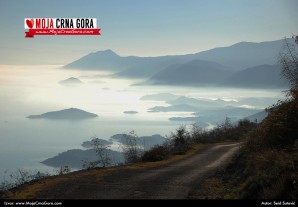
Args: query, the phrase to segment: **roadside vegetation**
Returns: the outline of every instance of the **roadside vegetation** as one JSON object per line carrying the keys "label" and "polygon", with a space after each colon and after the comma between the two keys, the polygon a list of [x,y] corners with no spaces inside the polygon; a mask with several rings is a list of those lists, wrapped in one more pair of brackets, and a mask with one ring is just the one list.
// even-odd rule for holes
{"label": "roadside vegetation", "polygon": [[227,117],[225,121],[217,126],[211,130],[207,130],[200,127],[194,124],[189,129],[185,126],[182,126],[175,131],[170,134],[168,141],[161,145],[156,146],[151,149],[143,154],[140,159],[144,162],[149,162],[160,161],[168,158],[174,155],[185,154],[195,146],[198,144],[208,144],[224,142],[238,142],[245,139],[242,135],[245,133],[250,131],[258,125],[246,119],[241,120],[237,123],[233,124],[229,118]]}

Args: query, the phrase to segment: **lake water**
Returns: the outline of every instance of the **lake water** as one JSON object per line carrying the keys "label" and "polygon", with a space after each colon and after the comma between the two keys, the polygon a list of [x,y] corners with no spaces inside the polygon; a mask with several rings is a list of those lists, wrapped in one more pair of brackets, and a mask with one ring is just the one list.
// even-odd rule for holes
{"label": "lake water", "polygon": [[[129,86],[141,80],[117,79],[108,78],[107,74],[94,71],[65,70],[56,65],[52,66],[18,66],[0,65],[0,72],[0,182],[4,177],[5,170],[13,171],[19,168],[53,170],[41,164],[40,161],[56,155],[61,152],[71,149],[79,149],[82,142],[90,139],[91,136],[96,135],[101,138],[106,139],[117,133],[127,133],[134,129],[139,136],[158,134],[165,136],[182,124],[189,124],[189,122],[172,122],[167,119],[171,117],[180,116],[190,116],[191,113],[183,112],[149,113],[148,108],[156,106],[168,106],[164,101],[144,101],[139,99],[145,95],[165,92],[195,98],[235,100],[246,97],[263,98],[270,100],[254,107],[264,108],[283,96],[281,90],[234,89],[220,88],[173,87],[163,86]],[[67,121],[35,120],[27,119],[26,116],[65,109],[73,107],[98,114],[99,118],[81,121]],[[84,83],[79,86],[69,87],[57,83],[70,77],[77,77]],[[140,112],[133,115],[122,113],[131,110]]]}

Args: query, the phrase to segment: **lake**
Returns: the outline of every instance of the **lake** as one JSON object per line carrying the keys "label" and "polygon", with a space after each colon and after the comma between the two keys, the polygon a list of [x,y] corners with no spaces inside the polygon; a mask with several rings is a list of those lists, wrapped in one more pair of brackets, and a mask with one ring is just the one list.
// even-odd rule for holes
{"label": "lake", "polygon": [[[38,65],[30,66],[0,65],[0,143],[0,180],[4,179],[5,171],[13,171],[19,168],[45,170],[51,171],[54,169],[39,163],[45,159],[54,156],[61,152],[71,149],[81,149],[81,143],[96,135],[100,138],[107,139],[111,136],[118,133],[128,133],[134,129],[139,136],[158,134],[163,136],[167,135],[181,125],[190,124],[190,122],[177,122],[169,121],[169,117],[182,117],[191,116],[191,112],[162,112],[156,113],[148,112],[149,108],[156,106],[169,106],[164,101],[145,101],[139,99],[144,95],[160,93],[171,93],[177,95],[182,95],[193,98],[201,98],[210,100],[221,99],[228,101],[232,100],[236,101],[245,98],[264,98],[264,101],[256,105],[240,103],[244,107],[255,107],[259,109],[265,108],[283,96],[281,89],[270,90],[260,89],[245,89],[190,87],[146,86],[130,86],[143,80],[136,80],[110,78],[107,72],[70,70],[61,69],[61,66],[53,65]],[[47,112],[60,110],[74,107],[99,115],[97,118],[81,121],[32,120],[25,117]],[[57,83],[70,77],[79,78],[84,84],[70,87]],[[137,111],[137,114],[124,114],[123,111]]]}

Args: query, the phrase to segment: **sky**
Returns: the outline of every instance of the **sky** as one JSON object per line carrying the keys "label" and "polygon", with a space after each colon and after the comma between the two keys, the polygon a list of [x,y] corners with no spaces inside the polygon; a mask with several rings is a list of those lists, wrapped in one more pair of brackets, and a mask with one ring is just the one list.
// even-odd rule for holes
{"label": "sky", "polygon": [[[228,46],[242,41],[253,42],[272,41],[298,34],[298,0],[292,0],[189,0],[185,1],[181,0],[92,0],[85,1],[69,0],[0,0],[0,64],[21,64],[25,65],[38,64],[66,64],[95,51],[110,49],[122,56],[156,56],[194,53],[217,47]],[[25,38],[24,18],[97,18],[97,26],[101,28],[102,36],[36,36],[32,38]]]}

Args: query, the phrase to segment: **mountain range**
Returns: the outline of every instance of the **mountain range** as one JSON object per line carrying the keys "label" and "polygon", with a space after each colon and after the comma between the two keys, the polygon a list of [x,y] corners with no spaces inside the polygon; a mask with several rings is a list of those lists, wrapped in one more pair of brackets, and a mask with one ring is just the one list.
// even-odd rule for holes
{"label": "mountain range", "polygon": [[[118,78],[142,78],[146,80],[140,83],[143,84],[186,85],[213,85],[237,87],[282,87],[286,86],[285,81],[280,79],[278,60],[279,54],[284,45],[285,40],[270,41],[257,43],[251,42],[242,42],[226,47],[220,47],[193,54],[152,57],[143,57],[131,56],[123,57],[110,50],[100,51],[89,54],[75,61],[64,66],[65,69],[94,70],[100,70],[109,71],[112,73],[111,77]],[[295,40],[287,39],[290,44]],[[298,49],[298,45],[294,46]]]}

